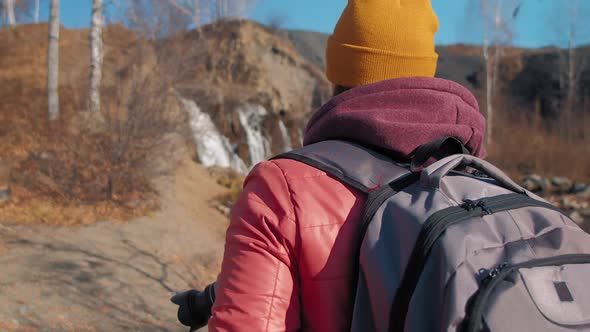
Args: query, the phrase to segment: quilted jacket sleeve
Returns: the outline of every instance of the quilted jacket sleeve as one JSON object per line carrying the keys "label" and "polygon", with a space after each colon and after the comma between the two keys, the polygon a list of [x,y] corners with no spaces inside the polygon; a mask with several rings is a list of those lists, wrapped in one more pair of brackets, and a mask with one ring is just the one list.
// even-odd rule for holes
{"label": "quilted jacket sleeve", "polygon": [[300,329],[299,289],[297,276],[296,251],[296,224],[288,184],[281,169],[272,162],[265,162],[260,164],[250,173],[245,182],[243,193],[232,211],[230,225],[227,231],[224,256],[221,273],[218,279],[217,296],[209,326],[209,331],[295,331]]}

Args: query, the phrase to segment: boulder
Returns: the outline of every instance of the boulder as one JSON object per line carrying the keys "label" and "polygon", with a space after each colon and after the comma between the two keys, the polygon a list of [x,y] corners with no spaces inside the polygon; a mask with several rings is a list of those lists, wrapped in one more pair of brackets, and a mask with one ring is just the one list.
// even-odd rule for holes
{"label": "boulder", "polygon": [[229,216],[231,212],[231,208],[221,203],[219,203],[215,205],[215,208],[221,213],[225,216],[227,217]]}
{"label": "boulder", "polygon": [[576,211],[573,211],[569,216],[576,224],[580,225],[584,223],[585,221],[584,217],[582,216],[580,212]]}
{"label": "boulder", "polygon": [[536,174],[533,174],[525,176],[522,182],[523,183],[523,187],[528,190],[534,192],[545,191],[547,188],[546,183],[542,177]]}
{"label": "boulder", "polygon": [[573,182],[569,178],[561,176],[557,177],[553,177],[551,180],[551,184],[552,184],[554,189],[558,192],[565,193],[567,193],[571,191],[573,187]]}
{"label": "boulder", "polygon": [[564,196],[560,198],[559,205],[562,209],[567,210],[576,210],[580,208],[581,207],[580,203],[576,201],[573,197],[568,196]]}
{"label": "boulder", "polygon": [[10,193],[10,188],[0,188],[0,203],[8,201],[10,199],[11,191]]}
{"label": "boulder", "polygon": [[576,194],[586,192],[589,188],[590,190],[590,186],[589,185],[579,181],[576,181],[573,185],[572,189],[572,193]]}
{"label": "boulder", "polygon": [[7,201],[10,197],[11,192],[10,191],[10,168],[8,164],[9,163],[4,162],[0,160],[0,203],[3,202]]}
{"label": "boulder", "polygon": [[585,199],[590,199],[590,186],[589,186],[583,191],[579,192],[576,194],[578,198]]}

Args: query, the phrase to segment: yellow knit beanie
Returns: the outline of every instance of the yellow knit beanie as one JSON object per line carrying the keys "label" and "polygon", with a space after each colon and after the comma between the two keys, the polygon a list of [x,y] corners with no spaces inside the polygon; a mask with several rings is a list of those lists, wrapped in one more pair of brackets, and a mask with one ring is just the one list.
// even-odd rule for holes
{"label": "yellow knit beanie", "polygon": [[429,0],[350,0],[335,28],[333,35],[329,38],[326,53],[327,67],[326,71],[328,79],[335,84],[346,87],[353,87],[393,78],[420,76],[433,77],[436,71],[438,55],[435,51],[434,36],[438,29],[438,20]]}

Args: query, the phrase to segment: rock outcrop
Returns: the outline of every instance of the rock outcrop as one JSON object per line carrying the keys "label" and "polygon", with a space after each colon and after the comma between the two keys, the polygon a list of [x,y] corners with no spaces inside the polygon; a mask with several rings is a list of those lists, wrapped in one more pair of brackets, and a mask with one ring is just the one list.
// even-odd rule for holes
{"label": "rock outcrop", "polygon": [[521,182],[524,188],[538,194],[551,202],[563,210],[569,215],[571,219],[580,224],[590,223],[590,184],[585,183],[578,181],[575,182],[568,178],[563,176],[550,178],[544,178],[539,175],[532,174],[524,176]]}
{"label": "rock outcrop", "polygon": [[230,141],[232,150],[249,166],[273,155],[284,151],[285,147],[299,146],[301,140],[300,131],[311,112],[330,97],[331,87],[320,69],[300,55],[291,43],[266,27],[250,21],[242,20],[227,20],[206,26],[201,29],[168,40],[163,43],[190,45],[194,43],[199,50],[207,50],[203,52],[195,52],[183,59],[183,65],[186,69],[178,82],[176,88],[183,99],[194,101],[202,111],[210,116],[220,133]]}
{"label": "rock outcrop", "polygon": [[7,162],[0,160],[0,203],[7,201],[10,199],[11,190],[10,187],[10,168]]}

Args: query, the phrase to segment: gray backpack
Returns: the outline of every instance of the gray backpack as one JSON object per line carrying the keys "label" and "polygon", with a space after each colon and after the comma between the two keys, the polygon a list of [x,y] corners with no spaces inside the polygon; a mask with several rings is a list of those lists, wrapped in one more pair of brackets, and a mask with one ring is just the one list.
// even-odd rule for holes
{"label": "gray backpack", "polygon": [[[466,152],[464,147],[457,151],[448,147],[459,141],[451,138],[445,138],[416,149],[410,165],[399,164],[384,155],[355,143],[340,141],[323,141],[277,157],[297,160],[322,170],[368,195],[362,222],[359,229],[356,293],[352,323],[352,331],[562,331],[590,331],[590,236],[552,205],[521,187],[490,163],[467,154],[452,155],[453,152]],[[440,159],[422,170],[419,165],[432,157]],[[442,159],[441,154],[451,155]]]}

